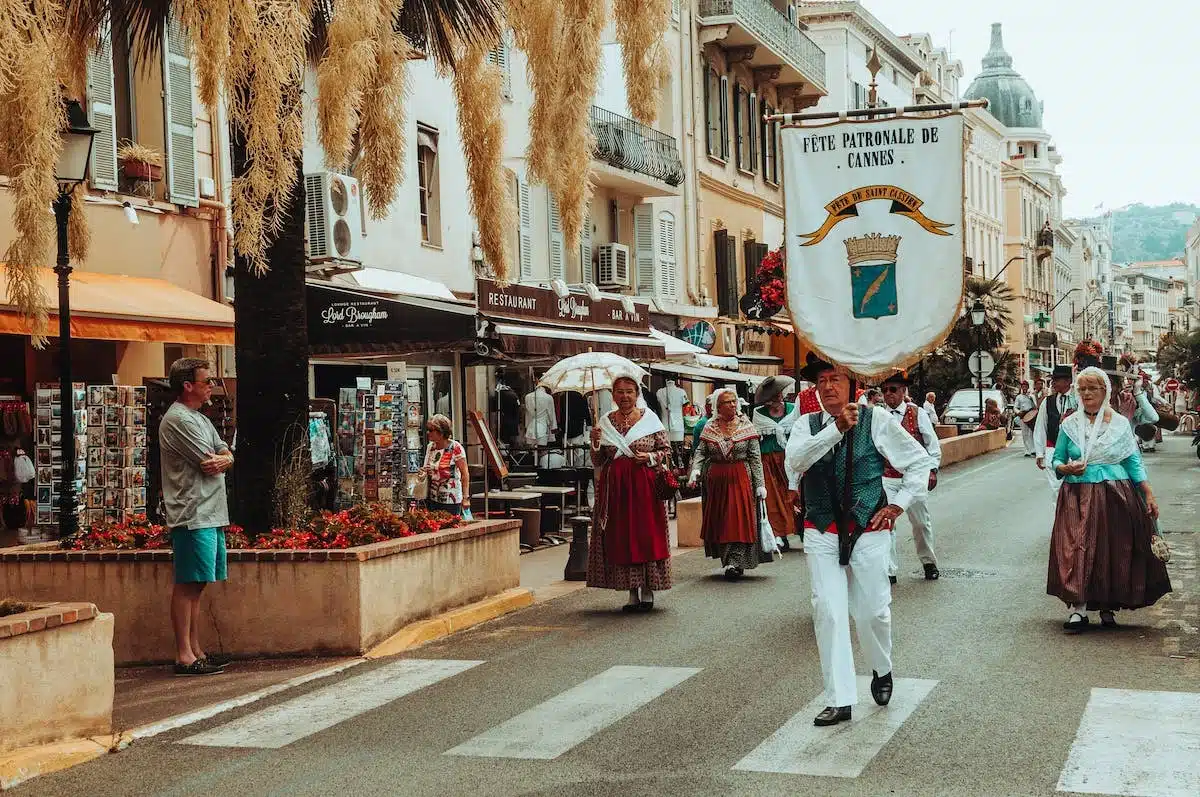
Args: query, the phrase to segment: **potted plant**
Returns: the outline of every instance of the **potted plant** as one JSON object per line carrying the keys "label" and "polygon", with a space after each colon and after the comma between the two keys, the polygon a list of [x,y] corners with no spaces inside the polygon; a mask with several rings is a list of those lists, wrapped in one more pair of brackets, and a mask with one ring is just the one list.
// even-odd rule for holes
{"label": "potted plant", "polygon": [[163,165],[163,156],[154,150],[131,141],[124,141],[117,151],[117,155],[121,166],[122,173],[126,178],[150,182],[156,182],[162,179]]}

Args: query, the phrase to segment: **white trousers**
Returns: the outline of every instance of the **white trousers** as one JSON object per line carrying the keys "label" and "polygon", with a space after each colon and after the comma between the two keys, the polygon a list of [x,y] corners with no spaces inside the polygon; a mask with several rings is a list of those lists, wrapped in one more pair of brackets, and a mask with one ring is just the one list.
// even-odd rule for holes
{"label": "white trousers", "polygon": [[812,591],[813,619],[824,683],[826,706],[854,706],[857,702],[856,676],[850,634],[850,615],[854,616],[859,643],[868,668],[882,675],[891,672],[891,590],[887,577],[889,535],[885,532],[863,533],[855,546],[848,567],[838,565],[838,536],[808,528],[804,533],[805,552],[810,572]]}
{"label": "white trousers", "polygon": [[1037,447],[1033,427],[1023,421],[1018,421],[1021,430],[1022,440],[1026,455],[1037,454]]}
{"label": "white trousers", "polygon": [[[922,564],[937,565],[937,560],[933,547],[934,536],[930,511],[926,499],[919,499],[912,502],[906,513],[911,529],[918,557]],[[896,576],[899,572],[899,558],[896,537],[897,532],[894,528],[889,534],[891,542],[888,569],[888,576]],[[900,489],[902,481],[894,479],[883,479],[887,500],[891,503]]]}

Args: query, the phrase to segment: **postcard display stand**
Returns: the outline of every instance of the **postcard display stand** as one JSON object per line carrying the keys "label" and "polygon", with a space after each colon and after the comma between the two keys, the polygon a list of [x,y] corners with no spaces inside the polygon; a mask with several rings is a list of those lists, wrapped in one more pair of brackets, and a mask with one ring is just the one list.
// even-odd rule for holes
{"label": "postcard display stand", "polygon": [[402,382],[376,381],[371,388],[342,388],[339,392],[339,421],[337,430],[339,491],[341,505],[350,505],[363,501],[384,503],[403,509],[406,497],[404,474],[408,460],[403,421],[407,413]]}
{"label": "postcard display stand", "polygon": [[61,401],[58,383],[38,383],[36,387],[35,406],[35,455],[36,477],[36,522],[38,527],[56,527],[59,523],[59,501],[62,471],[61,411],[74,413],[74,429],[76,460],[75,490],[79,507],[85,506],[86,432],[86,386],[81,383],[74,383],[70,401],[65,407]]}

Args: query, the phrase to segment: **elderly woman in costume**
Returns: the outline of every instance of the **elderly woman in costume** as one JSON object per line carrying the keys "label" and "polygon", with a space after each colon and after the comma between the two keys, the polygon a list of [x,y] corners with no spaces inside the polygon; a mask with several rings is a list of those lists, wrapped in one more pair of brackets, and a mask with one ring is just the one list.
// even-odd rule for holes
{"label": "elderly woman in costume", "polygon": [[1047,592],[1067,603],[1069,614],[1063,628],[1071,633],[1084,630],[1091,624],[1088,612],[1098,610],[1103,627],[1116,626],[1114,611],[1149,606],[1171,590],[1167,569],[1152,551],[1158,509],[1129,420],[1109,406],[1110,381],[1102,370],[1089,366],[1078,375],[1075,388],[1082,407],[1062,421],[1053,459],[1055,471],[1063,477],[1051,539]]}
{"label": "elderly woman in costume", "polygon": [[785,395],[795,387],[795,380],[785,376],[772,376],[763,381],[754,395],[756,406],[751,420],[759,436],[763,475],[766,485],[766,503],[769,522],[784,551],[790,548],[788,537],[795,533],[795,489],[790,487],[784,463],[787,442],[796,418],[795,404],[785,402]]}
{"label": "elderly woman in costume", "polygon": [[689,483],[694,486],[702,478],[703,488],[701,533],[707,557],[721,559],[727,580],[738,580],[744,572],[770,560],[770,554],[761,551],[758,530],[758,501],[767,497],[759,445],[759,434],[755,427],[739,410],[738,395],[731,389],[719,389],[709,400],[715,402],[714,415],[705,426],[695,453]]}
{"label": "elderly woman in costume", "polygon": [[592,458],[596,471],[596,500],[594,514],[594,530],[589,543],[587,584],[594,587],[629,591],[629,600],[622,611],[648,611],[653,608],[655,591],[670,589],[672,585],[666,509],[663,501],[657,498],[655,487],[657,469],[669,461],[670,448],[662,421],[639,401],[639,384],[631,378],[618,378],[612,390],[616,408],[602,417],[591,433]]}

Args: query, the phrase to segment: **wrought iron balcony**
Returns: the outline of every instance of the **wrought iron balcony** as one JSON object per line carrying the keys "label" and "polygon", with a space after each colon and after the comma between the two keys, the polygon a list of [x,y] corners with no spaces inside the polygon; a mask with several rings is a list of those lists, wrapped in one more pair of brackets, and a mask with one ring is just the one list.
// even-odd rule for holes
{"label": "wrought iron balcony", "polygon": [[799,74],[800,79],[817,87],[824,93],[826,77],[826,57],[823,50],[768,0],[699,0],[699,22],[701,26],[733,24],[748,31],[755,40],[768,48],[789,67]]}
{"label": "wrought iron balcony", "polygon": [[596,139],[595,157],[613,166],[635,172],[664,182],[671,186],[678,186],[684,179],[683,168],[676,140],[672,137],[625,117],[592,105],[590,121],[592,131]]}
{"label": "wrought iron balcony", "polygon": [[1044,228],[1037,233],[1037,247],[1054,248],[1054,233],[1052,229]]}

